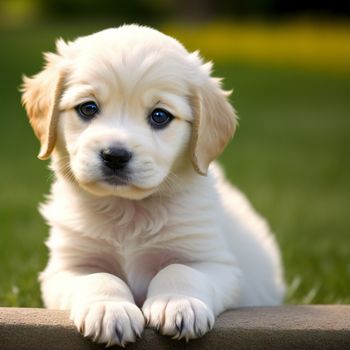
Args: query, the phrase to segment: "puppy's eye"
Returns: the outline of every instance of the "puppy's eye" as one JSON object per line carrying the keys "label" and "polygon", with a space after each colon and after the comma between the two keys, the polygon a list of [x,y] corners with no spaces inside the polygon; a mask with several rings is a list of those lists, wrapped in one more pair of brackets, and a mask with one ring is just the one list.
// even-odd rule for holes
{"label": "puppy's eye", "polygon": [[96,103],[92,101],[87,101],[89,102],[85,102],[75,107],[75,109],[79,116],[84,120],[89,120],[93,118],[99,111],[99,109]]}
{"label": "puppy's eye", "polygon": [[171,113],[163,109],[159,108],[158,108],[154,110],[153,110],[149,117],[149,122],[150,124],[153,129],[161,129],[166,127],[172,120],[174,118]]}

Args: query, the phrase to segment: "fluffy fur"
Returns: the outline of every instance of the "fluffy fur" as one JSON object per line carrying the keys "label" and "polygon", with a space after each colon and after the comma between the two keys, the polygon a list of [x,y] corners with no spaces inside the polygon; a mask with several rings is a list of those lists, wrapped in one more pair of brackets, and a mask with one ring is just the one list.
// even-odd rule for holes
{"label": "fluffy fur", "polygon": [[[241,306],[276,305],[283,301],[284,286],[278,249],[266,223],[253,209],[241,193],[226,182],[218,166],[212,162],[223,150],[235,131],[236,115],[227,99],[228,93],[221,89],[219,80],[211,77],[211,65],[203,63],[197,52],[189,54],[178,41],[149,28],[132,25],[107,30],[66,43],[59,39],[56,54],[46,54],[46,68],[36,76],[24,79],[23,100],[32,126],[41,143],[40,159],[51,157],[51,165],[55,178],[49,198],[41,207],[41,212],[51,228],[47,245],[50,251],[49,263],[40,278],[43,299],[47,308],[70,309],[72,320],[84,335],[108,345],[124,345],[140,336],[146,324],[172,337],[189,339],[201,336],[213,327],[215,316],[228,309]],[[127,167],[128,173],[123,184],[104,181],[100,150],[120,144],[134,154]],[[162,130],[153,130],[146,119],[155,108],[167,109],[175,118]],[[91,121],[80,120],[74,107],[86,101],[95,101],[101,110]]]}

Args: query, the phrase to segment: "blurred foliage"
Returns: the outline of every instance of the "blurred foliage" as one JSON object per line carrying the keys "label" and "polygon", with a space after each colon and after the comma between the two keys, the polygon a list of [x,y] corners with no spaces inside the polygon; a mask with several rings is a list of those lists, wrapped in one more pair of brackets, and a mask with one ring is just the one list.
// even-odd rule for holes
{"label": "blurred foliage", "polygon": [[288,66],[310,70],[326,71],[331,73],[350,74],[350,24],[341,23],[329,25],[323,22],[312,22],[300,21],[286,21],[282,23],[254,22],[221,22],[206,24],[199,26],[189,26],[176,24],[163,26],[164,30],[185,43],[188,49],[193,50],[200,48],[201,53],[208,58],[214,57],[220,61],[233,62],[247,62],[255,64],[267,64],[271,66]]}
{"label": "blurred foliage", "polygon": [[279,19],[293,16],[332,18],[349,18],[350,8],[347,1],[339,0],[317,2],[309,0],[302,1],[260,0],[181,0],[123,0],[119,1],[111,0],[18,0],[1,0],[0,5],[0,23],[4,25],[8,24],[15,25],[23,22],[56,19],[94,20],[98,18],[111,19],[128,22],[159,23],[171,20],[178,20],[190,23],[226,18],[227,19],[258,18]]}

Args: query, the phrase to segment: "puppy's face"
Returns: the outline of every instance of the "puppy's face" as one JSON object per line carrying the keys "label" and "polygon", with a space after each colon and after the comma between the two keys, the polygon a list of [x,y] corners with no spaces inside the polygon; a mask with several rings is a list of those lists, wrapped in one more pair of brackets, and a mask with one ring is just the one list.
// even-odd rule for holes
{"label": "puppy's face", "polygon": [[209,77],[211,67],[203,65],[197,54],[190,54],[175,40],[151,29],[134,26],[125,26],[81,38],[72,43],[58,42],[58,55],[47,55],[48,67],[32,79],[25,79],[23,99],[33,127],[42,144],[40,158],[46,158],[53,152],[58,171],[69,176],[84,189],[98,196],[115,195],[132,199],[141,199],[155,192],[175,174],[192,163],[197,172],[204,174],[209,164],[223,149],[229,137],[233,134],[235,118],[234,113],[217,81]]}
{"label": "puppy's face", "polygon": [[[59,106],[61,113],[59,124],[59,131],[69,155],[69,166],[75,178],[82,187],[98,195],[114,194],[131,198],[145,197],[156,190],[165,180],[182,157],[183,150],[188,147],[191,131],[192,114],[185,77],[178,70],[178,63],[174,58],[150,52],[121,53],[100,58],[93,56],[85,58],[85,63],[73,62],[72,70]],[[140,58],[148,55],[149,62],[144,63]]]}

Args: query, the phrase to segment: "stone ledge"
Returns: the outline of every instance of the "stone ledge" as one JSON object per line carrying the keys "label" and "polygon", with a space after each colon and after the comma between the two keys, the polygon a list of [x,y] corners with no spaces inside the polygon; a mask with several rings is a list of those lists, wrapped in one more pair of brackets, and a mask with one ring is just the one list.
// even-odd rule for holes
{"label": "stone ledge", "polygon": [[[188,342],[176,341],[160,335],[150,329],[145,330],[142,337],[137,343],[128,345],[127,349],[133,350],[162,349],[198,349],[202,350],[229,349],[294,349],[350,349],[350,305],[334,305],[332,306],[291,306],[255,308],[242,308],[223,313],[218,319],[213,330],[202,338]],[[42,309],[18,308],[0,308],[0,350],[44,350],[83,350],[103,349],[104,346],[94,344],[80,335],[76,330],[69,318],[68,312]]]}

